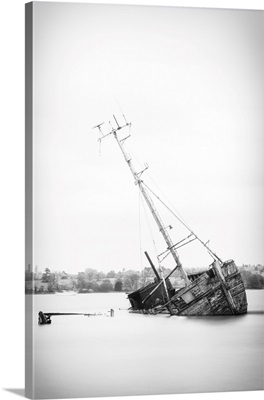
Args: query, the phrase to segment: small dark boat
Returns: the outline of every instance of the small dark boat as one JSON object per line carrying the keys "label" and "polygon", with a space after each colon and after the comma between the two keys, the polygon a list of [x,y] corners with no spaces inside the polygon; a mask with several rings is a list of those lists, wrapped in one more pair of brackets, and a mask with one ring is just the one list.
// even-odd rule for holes
{"label": "small dark boat", "polygon": [[[94,127],[99,129],[101,136],[99,141],[112,134],[116,140],[128,166],[143,197],[150,210],[159,230],[163,237],[167,246],[166,252],[172,256],[176,265],[166,277],[163,276],[162,268],[159,268],[159,274],[147,253],[145,253],[155,274],[155,280],[147,285],[128,294],[132,312],[138,312],[155,314],[165,312],[171,315],[186,316],[219,315],[237,315],[247,313],[247,299],[244,285],[239,271],[233,260],[223,261],[209,248],[208,243],[204,243],[182,220],[172,212],[177,219],[189,231],[189,235],[178,243],[174,244],[169,234],[168,229],[164,224],[154,205],[151,195],[156,195],[141,179],[143,172],[149,167],[146,165],[143,171],[137,172],[132,162],[132,158],[127,153],[124,147],[124,142],[130,135],[123,137],[119,137],[119,131],[126,127],[130,128],[131,124],[127,122],[124,116],[125,125],[120,125],[114,115],[116,127],[113,127],[110,123],[110,131],[104,134],[100,124]],[[187,274],[182,265],[178,256],[177,249],[188,244],[196,239],[205,249],[209,253],[213,260],[212,264],[204,271],[195,273]],[[184,283],[184,287],[177,288],[173,286],[170,280],[171,275],[178,270]]]}

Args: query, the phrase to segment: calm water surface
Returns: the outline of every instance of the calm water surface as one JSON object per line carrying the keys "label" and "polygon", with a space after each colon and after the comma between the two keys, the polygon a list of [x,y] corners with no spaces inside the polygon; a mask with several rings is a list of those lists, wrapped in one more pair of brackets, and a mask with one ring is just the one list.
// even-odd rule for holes
{"label": "calm water surface", "polygon": [[[264,316],[263,311],[264,291],[247,291],[249,312],[246,316],[232,317],[171,317],[163,315],[154,316],[128,313],[127,309],[129,305],[124,293],[99,294],[55,295],[34,295],[34,336],[35,398],[56,398],[93,397],[157,394],[251,390],[263,390],[263,374]],[[106,314],[111,307],[115,310],[114,318],[103,316],[90,317],[80,316],[53,316],[51,325],[38,326],[38,312],[100,312]]]}

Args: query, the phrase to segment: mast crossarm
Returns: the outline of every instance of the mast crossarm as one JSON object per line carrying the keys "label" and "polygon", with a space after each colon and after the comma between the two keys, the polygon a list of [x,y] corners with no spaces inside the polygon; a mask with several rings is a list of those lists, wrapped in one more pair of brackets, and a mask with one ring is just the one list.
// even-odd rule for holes
{"label": "mast crossarm", "polygon": [[192,239],[187,242],[180,245],[179,246],[175,245],[174,244],[175,249],[178,249],[198,239],[196,237]]}
{"label": "mast crossarm", "polygon": [[124,138],[119,140],[121,141],[119,142],[123,142],[131,136],[132,135],[129,135]]}
{"label": "mast crossarm", "polygon": [[[191,237],[193,235],[192,233],[180,241],[173,245],[173,247],[177,248],[178,245]],[[168,248],[163,252],[158,255],[158,257],[159,257],[170,251],[170,249]]]}

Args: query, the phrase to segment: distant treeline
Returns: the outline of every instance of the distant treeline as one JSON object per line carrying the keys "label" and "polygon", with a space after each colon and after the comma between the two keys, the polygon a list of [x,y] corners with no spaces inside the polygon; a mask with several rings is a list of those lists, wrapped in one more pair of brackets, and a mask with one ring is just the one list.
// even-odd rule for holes
{"label": "distant treeline", "polygon": [[[25,278],[26,282],[25,293],[34,293],[36,294],[61,292],[67,290],[75,291],[79,293],[102,292],[122,292],[133,291],[149,283],[154,281],[155,277],[153,270],[150,268],[144,268],[142,272],[134,270],[123,270],[116,273],[113,269],[107,273],[102,272],[92,268],[88,268],[77,274],[70,274],[63,272],[52,271],[48,268],[45,268],[44,272],[39,272],[37,266],[33,273],[30,264],[27,269]],[[264,289],[264,266],[260,265],[255,266],[249,265],[243,265],[239,267],[246,289]],[[179,271],[175,271],[171,278],[177,286],[180,281]],[[164,276],[168,275],[171,269],[164,269]]]}
{"label": "distant treeline", "polygon": [[[85,271],[74,274],[69,274],[65,272],[56,272],[46,267],[44,273],[39,272],[36,267],[33,273],[29,265],[26,272],[26,293],[36,293],[34,294],[60,292],[66,290],[72,290],[79,293],[100,292],[110,292],[114,291],[123,292],[132,291],[153,281],[155,277],[154,273],[150,267],[145,269],[141,272],[133,270],[123,270],[116,273],[113,269],[107,273],[91,268],[86,268]],[[171,271],[166,269],[163,272],[167,274]]]}
{"label": "distant treeline", "polygon": [[241,273],[242,278],[246,289],[263,289],[264,287],[264,266],[260,265],[254,266],[243,265],[243,266],[239,268]]}

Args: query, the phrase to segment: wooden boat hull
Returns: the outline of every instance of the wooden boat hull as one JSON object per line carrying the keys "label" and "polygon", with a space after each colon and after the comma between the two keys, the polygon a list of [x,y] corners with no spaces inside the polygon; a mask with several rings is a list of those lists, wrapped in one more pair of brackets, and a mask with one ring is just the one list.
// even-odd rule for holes
{"label": "wooden boat hull", "polygon": [[[162,282],[156,282],[148,284],[148,285],[129,294],[128,293],[128,298],[131,304],[132,311],[144,311],[151,310],[166,304],[167,300],[167,293]],[[166,281],[167,290],[169,293],[172,289],[172,286],[168,278]],[[155,291],[152,296],[151,294],[154,289]]]}
{"label": "wooden boat hull", "polygon": [[167,311],[172,315],[187,316],[224,315],[237,315],[247,313],[247,299],[244,284],[240,273],[232,260],[228,260],[219,267],[213,265],[206,271],[202,273],[189,275],[191,281],[189,285],[176,291],[168,286],[169,297],[161,302],[161,294],[165,298],[165,289],[161,285],[145,302],[144,300],[153,290],[155,284],[150,285],[128,295],[132,307],[132,311],[139,311],[153,313]]}

